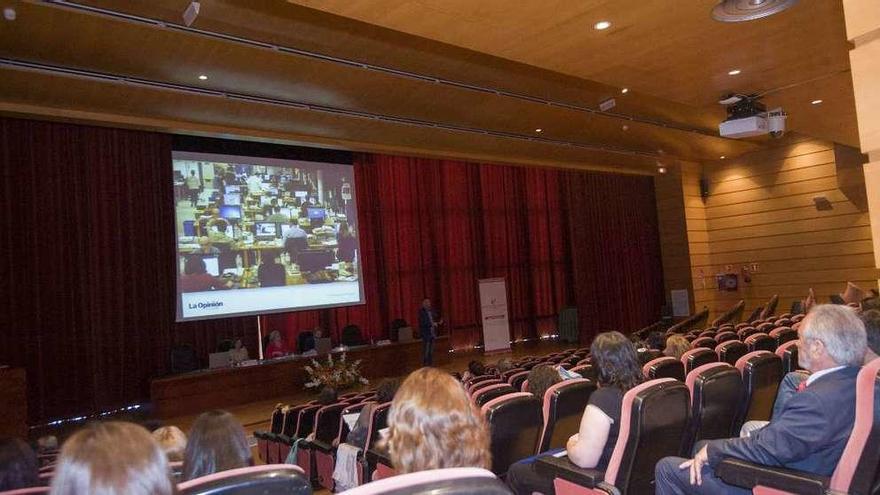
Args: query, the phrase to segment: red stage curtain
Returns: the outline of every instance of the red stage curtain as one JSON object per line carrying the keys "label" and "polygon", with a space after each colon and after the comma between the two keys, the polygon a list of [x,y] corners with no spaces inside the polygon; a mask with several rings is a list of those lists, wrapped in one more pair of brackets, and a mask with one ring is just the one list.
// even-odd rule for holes
{"label": "red stage curtain", "polygon": [[[175,323],[175,228],[170,135],[79,125],[0,118],[0,214],[3,220],[1,273],[7,285],[0,302],[0,363],[28,368],[30,423],[105,410],[149,399],[149,380],[169,373],[171,346],[189,343],[204,361],[222,338],[242,338],[253,356],[257,353],[256,317]],[[292,346],[299,331],[322,325],[338,340],[340,328],[350,323],[360,325],[368,339],[387,338],[390,321],[401,316],[415,326],[421,298],[430,296],[444,316],[455,348],[469,348],[481,340],[477,279],[504,276],[508,285],[513,340],[550,333],[563,306],[578,305],[582,339],[585,343],[598,331],[613,329],[629,331],[655,320],[664,301],[652,178],[564,170],[476,164],[464,162],[363,154],[356,157],[355,169],[366,305],[263,317],[263,330],[281,329]]]}

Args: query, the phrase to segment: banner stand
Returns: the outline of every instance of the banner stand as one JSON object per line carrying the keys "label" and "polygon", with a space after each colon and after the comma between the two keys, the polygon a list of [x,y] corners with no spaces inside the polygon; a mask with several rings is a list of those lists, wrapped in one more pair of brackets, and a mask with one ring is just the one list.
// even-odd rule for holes
{"label": "banner stand", "polygon": [[481,317],[483,334],[484,354],[510,351],[510,335],[506,286],[504,278],[478,279],[481,305]]}

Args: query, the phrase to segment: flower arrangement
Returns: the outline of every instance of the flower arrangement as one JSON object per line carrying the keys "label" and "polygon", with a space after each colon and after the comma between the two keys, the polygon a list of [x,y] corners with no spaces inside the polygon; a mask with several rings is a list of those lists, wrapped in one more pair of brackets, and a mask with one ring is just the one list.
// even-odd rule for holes
{"label": "flower arrangement", "polygon": [[332,353],[328,355],[326,363],[323,364],[316,360],[312,359],[312,365],[303,367],[310,377],[304,386],[307,388],[317,388],[330,387],[338,390],[350,386],[357,384],[369,384],[369,381],[361,376],[359,368],[362,360],[357,360],[353,362],[346,362],[346,353],[342,353],[341,357],[334,362]]}

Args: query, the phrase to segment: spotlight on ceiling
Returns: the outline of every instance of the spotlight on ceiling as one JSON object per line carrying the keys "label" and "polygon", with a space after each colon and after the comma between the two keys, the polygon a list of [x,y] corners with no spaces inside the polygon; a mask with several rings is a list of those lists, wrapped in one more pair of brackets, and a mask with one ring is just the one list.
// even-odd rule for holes
{"label": "spotlight on ceiling", "polygon": [[599,30],[605,30],[611,27],[611,23],[608,21],[603,21],[605,20],[597,22],[594,26],[594,29]]}
{"label": "spotlight on ceiling", "polygon": [[621,91],[622,94],[627,94],[629,90],[628,88],[622,88]]}
{"label": "spotlight on ceiling", "polygon": [[666,167],[660,166],[657,170],[659,174],[665,174],[667,171]]}
{"label": "spotlight on ceiling", "polygon": [[818,105],[824,102],[823,101],[822,99],[816,99],[811,102],[812,105]]}
{"label": "spotlight on ceiling", "polygon": [[3,17],[8,21],[14,21],[17,17],[17,13],[14,7],[5,7],[3,10]]}
{"label": "spotlight on ceiling", "polygon": [[186,26],[191,26],[194,22],[199,14],[200,8],[200,1],[191,1],[184,12],[182,17]]}
{"label": "spotlight on ceiling", "polygon": [[733,69],[728,72],[728,74],[732,76],[739,75],[741,72],[741,70],[737,69]]}
{"label": "spotlight on ceiling", "polygon": [[198,79],[203,81],[208,79],[208,76],[203,74],[198,76]]}
{"label": "spotlight on ceiling", "polygon": [[536,128],[535,131],[537,133],[542,133],[543,131],[543,129],[541,128]]}

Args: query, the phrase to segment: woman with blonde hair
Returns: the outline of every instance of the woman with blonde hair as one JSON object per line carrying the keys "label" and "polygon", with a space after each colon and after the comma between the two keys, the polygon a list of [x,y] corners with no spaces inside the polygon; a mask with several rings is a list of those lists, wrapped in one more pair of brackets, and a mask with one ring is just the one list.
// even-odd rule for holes
{"label": "woman with blonde hair", "polygon": [[156,429],[152,434],[153,437],[158,443],[167,456],[170,462],[182,462],[187,442],[187,437],[177,426],[167,426]]}
{"label": "woman with blonde hair", "polygon": [[683,354],[690,349],[690,343],[683,335],[672,335],[666,339],[666,347],[664,351],[664,356],[673,357],[676,359],[680,359]]}
{"label": "woman with blonde hair", "polygon": [[120,422],[91,423],[71,437],[63,444],[51,486],[51,495],[88,495],[92,494],[109,495],[169,495],[175,492],[173,484],[169,476],[169,468],[166,456],[147,430],[135,424]]}
{"label": "woman with blonde hair", "polygon": [[462,385],[449,374],[435,368],[426,367],[411,373],[397,391],[389,411],[387,437],[381,442],[387,449],[395,471],[399,474],[435,469],[459,467],[475,467],[489,469],[491,465],[489,430],[484,418],[469,399]]}

